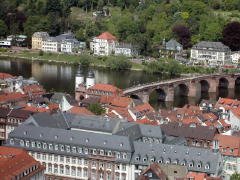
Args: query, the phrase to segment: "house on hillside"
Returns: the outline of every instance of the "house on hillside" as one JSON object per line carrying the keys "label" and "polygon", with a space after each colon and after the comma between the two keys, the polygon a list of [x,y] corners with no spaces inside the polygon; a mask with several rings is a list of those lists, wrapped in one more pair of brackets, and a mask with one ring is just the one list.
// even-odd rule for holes
{"label": "house on hillside", "polygon": [[94,55],[101,56],[108,56],[114,54],[116,45],[118,45],[118,42],[115,36],[108,32],[105,32],[100,35],[96,37],[94,37],[90,43],[90,48]]}
{"label": "house on hillside", "polygon": [[225,45],[220,42],[215,42],[201,41],[193,46],[191,50],[191,60],[195,63],[196,63],[219,66],[227,64],[231,62],[231,56],[230,58],[231,52],[231,51],[229,47]]}
{"label": "house on hillside", "polygon": [[139,55],[139,51],[138,51],[137,47],[136,47],[131,44],[120,44],[116,46],[115,51],[115,55],[123,55],[129,57],[135,57]]}
{"label": "house on hillside", "polygon": [[40,50],[42,49],[42,45],[43,39],[49,37],[49,34],[46,32],[35,32],[32,36],[32,49],[36,49]]}

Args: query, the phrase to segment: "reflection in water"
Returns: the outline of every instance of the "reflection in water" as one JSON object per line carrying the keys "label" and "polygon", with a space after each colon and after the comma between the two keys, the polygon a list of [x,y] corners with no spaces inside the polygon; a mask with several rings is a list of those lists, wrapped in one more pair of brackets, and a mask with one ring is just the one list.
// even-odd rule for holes
{"label": "reflection in water", "polygon": [[[74,95],[74,91],[75,75],[78,67],[73,65],[55,64],[45,63],[39,62],[35,62],[16,60],[8,61],[10,60],[0,60],[0,72],[4,72],[9,73],[13,75],[20,76],[27,78],[33,77],[40,82],[47,91],[57,91],[66,92]],[[198,104],[202,99],[206,99],[215,100],[219,97],[223,97],[240,98],[240,77],[239,79],[235,91],[224,88],[225,80],[220,84],[224,86],[220,88],[218,93],[209,93],[205,90],[209,88],[206,82],[202,82],[202,88],[199,84],[198,89],[196,96],[196,98],[189,98],[185,96],[186,87],[181,86],[179,91],[182,91],[182,93],[175,93],[174,102],[167,102],[161,101],[164,94],[161,90],[157,93],[155,90],[150,96],[150,102],[156,109],[163,108],[182,107],[187,103],[194,104]],[[114,71],[102,68],[94,68],[94,71],[97,83],[109,83],[114,85],[120,88],[126,88],[135,85],[150,82],[162,80],[169,78],[169,77],[151,74],[147,74],[141,71]],[[88,69],[84,67],[83,71],[86,78]]]}

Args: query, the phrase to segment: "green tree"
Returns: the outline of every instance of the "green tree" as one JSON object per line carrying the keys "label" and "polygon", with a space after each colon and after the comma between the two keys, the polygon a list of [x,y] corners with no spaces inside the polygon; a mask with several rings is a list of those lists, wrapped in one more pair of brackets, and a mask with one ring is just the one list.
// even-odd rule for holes
{"label": "green tree", "polygon": [[3,36],[5,36],[7,33],[7,27],[4,21],[0,20],[0,37]]}
{"label": "green tree", "polygon": [[110,69],[117,70],[123,70],[130,69],[132,66],[132,64],[129,59],[124,56],[117,56],[115,57],[109,57],[107,60],[107,65]]}
{"label": "green tree", "polygon": [[79,62],[82,66],[88,67],[90,65],[91,61],[91,57],[85,54],[81,54],[83,55],[80,55]]}
{"label": "green tree", "polygon": [[101,115],[105,113],[105,109],[98,103],[92,103],[94,104],[90,104],[87,109],[89,110],[96,115]]}
{"label": "green tree", "polygon": [[230,180],[240,180],[240,174],[234,173],[230,178]]}

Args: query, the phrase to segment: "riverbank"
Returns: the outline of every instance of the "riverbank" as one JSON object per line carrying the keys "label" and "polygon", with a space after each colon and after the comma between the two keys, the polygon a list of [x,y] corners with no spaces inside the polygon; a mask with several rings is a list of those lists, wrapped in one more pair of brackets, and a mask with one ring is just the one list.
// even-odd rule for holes
{"label": "riverbank", "polygon": [[[55,63],[72,64],[77,64],[81,63],[81,58],[86,58],[86,55],[88,59],[90,59],[90,66],[97,67],[108,67],[107,62],[107,58],[109,57],[88,56],[88,55],[77,54],[75,55],[65,54],[47,53],[43,53],[41,56],[39,52],[26,51],[22,51],[20,52],[0,52],[0,57],[9,58],[13,58],[25,60],[30,61],[43,61],[51,63]],[[131,62],[132,64],[132,68],[131,66],[130,70],[137,71],[141,71],[144,69],[144,65],[137,63]]]}

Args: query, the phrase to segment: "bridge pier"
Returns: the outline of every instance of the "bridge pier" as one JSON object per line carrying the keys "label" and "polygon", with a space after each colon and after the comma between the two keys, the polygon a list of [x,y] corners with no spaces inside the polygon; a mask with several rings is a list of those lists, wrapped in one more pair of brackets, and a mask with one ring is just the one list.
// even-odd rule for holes
{"label": "bridge pier", "polygon": [[208,89],[209,93],[212,93],[215,92],[213,93],[217,92],[218,84],[216,79],[209,79],[209,91]]}
{"label": "bridge pier", "polygon": [[228,88],[229,89],[235,89],[235,79],[232,78],[227,81],[229,81]]}
{"label": "bridge pier", "polygon": [[174,101],[174,88],[173,87],[169,87],[167,90],[165,101],[170,102]]}
{"label": "bridge pier", "polygon": [[196,84],[197,83],[193,82],[188,85],[189,92],[188,93],[188,97],[196,97],[197,91],[196,93],[197,89]]}

